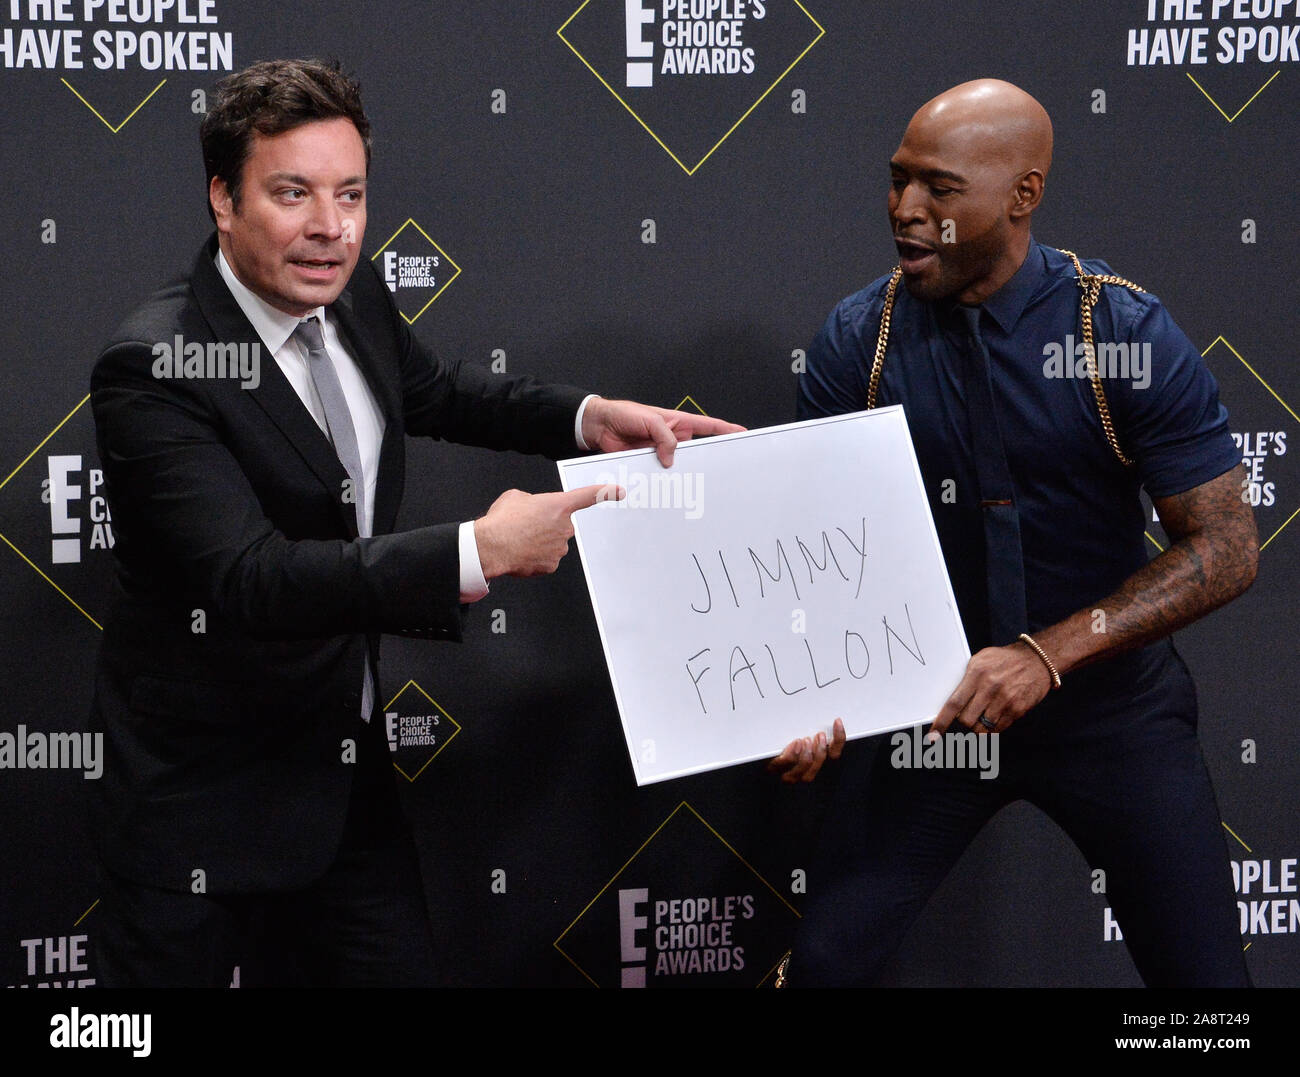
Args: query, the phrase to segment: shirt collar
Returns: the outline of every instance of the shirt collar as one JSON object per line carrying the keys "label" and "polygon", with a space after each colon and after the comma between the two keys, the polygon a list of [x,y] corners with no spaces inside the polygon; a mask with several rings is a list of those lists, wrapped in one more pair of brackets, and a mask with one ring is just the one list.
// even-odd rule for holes
{"label": "shirt collar", "polygon": [[[281,350],[303,319],[276,309],[252,291],[238,279],[224,257],[224,253],[219,248],[215,260],[219,272],[239,306],[264,344],[273,355]],[[325,322],[325,308],[320,306],[306,317],[317,316],[323,328]]]}
{"label": "shirt collar", "polygon": [[983,303],[983,309],[999,326],[1006,333],[1010,333],[1046,275],[1046,263],[1042,248],[1031,238],[1027,254],[1021,266],[1011,278]]}

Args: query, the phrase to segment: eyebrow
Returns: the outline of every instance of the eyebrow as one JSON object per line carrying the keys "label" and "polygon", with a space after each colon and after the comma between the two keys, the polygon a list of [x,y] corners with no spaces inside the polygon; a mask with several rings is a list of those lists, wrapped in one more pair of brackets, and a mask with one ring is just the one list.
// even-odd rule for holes
{"label": "eyebrow", "polygon": [[[274,172],[267,177],[268,182],[275,183],[287,182],[297,186],[306,187],[312,187],[312,182],[306,177],[298,174],[283,172]],[[344,179],[338,186],[365,186],[367,178],[363,175],[356,175]]]}
{"label": "eyebrow", "polygon": [[[927,180],[941,179],[964,185],[968,182],[966,177],[952,171],[941,169],[929,169],[922,168],[914,170],[915,174]],[[890,172],[906,172],[910,171],[891,159],[890,164]]]}

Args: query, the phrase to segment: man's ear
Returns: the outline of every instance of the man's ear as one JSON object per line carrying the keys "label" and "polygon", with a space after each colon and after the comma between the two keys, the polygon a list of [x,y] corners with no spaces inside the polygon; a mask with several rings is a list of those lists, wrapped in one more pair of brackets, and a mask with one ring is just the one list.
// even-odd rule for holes
{"label": "man's ear", "polygon": [[1012,219],[1020,219],[1032,213],[1041,202],[1044,190],[1045,178],[1041,170],[1033,169],[1020,176],[1014,185],[1011,212]]}
{"label": "man's ear", "polygon": [[218,230],[224,233],[230,230],[230,219],[234,213],[233,201],[225,182],[220,176],[215,176],[210,180],[209,197]]}

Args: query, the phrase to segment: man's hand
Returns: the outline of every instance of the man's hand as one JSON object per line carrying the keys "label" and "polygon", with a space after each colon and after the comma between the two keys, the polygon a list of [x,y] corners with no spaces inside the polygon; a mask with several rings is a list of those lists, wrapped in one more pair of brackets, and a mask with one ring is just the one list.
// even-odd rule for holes
{"label": "man's hand", "polygon": [[519,490],[508,490],[495,501],[485,515],[474,522],[474,533],[484,578],[488,580],[504,575],[527,577],[554,572],[568,549],[568,541],[575,533],[570,514],[604,500],[621,500],[625,493],[620,487],[607,485],[592,485],[565,492],[529,494]]}
{"label": "man's hand", "polygon": [[767,764],[768,772],[780,774],[783,782],[790,784],[813,781],[827,758],[839,760],[846,740],[843,720],[837,717],[833,725],[833,739],[828,743],[824,731],[812,736],[794,739],[781,753]]}
{"label": "man's hand", "polygon": [[984,648],[970,659],[962,679],[933,722],[930,733],[944,734],[954,721],[978,733],[1003,732],[1044,698],[1052,686],[1051,676],[1038,654],[1025,643],[1019,641],[1008,646]]}
{"label": "man's hand", "polygon": [[611,400],[595,397],[589,401],[583,414],[582,431],[583,440],[591,448],[610,452],[654,445],[663,467],[671,466],[677,444],[697,436],[741,432],[746,428],[722,420],[682,411],[673,411],[624,400]]}
{"label": "man's hand", "polygon": [[[1254,580],[1258,558],[1258,538],[1251,508],[1240,496],[1246,477],[1241,463],[1226,473],[1180,494],[1152,499],[1167,533],[1174,541],[1164,552],[1131,575],[1115,592],[1054,625],[1034,631],[1034,637],[1061,674],[1160,639],[1241,594]],[[1051,677],[1039,656],[1022,641],[1007,646],[987,648],[973,655],[962,679],[934,721],[930,732],[944,733],[954,721],[979,733],[1005,730],[1045,697],[1051,686]]]}

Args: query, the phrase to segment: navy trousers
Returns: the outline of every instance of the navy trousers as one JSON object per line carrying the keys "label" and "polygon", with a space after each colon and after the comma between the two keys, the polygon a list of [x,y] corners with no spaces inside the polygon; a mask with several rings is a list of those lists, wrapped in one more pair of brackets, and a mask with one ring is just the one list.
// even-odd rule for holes
{"label": "navy trousers", "polygon": [[789,968],[790,986],[865,986],[872,985],[929,898],[986,821],[1003,806],[1021,798],[1041,808],[1076,844],[1092,867],[1106,870],[1108,899],[1139,973],[1148,986],[1249,986],[1239,932],[1228,852],[1214,795],[1196,736],[1196,693],[1183,662],[1168,641],[1068,675],[1065,685],[999,737],[999,777],[985,780],[976,769],[894,769],[888,745],[882,745],[865,784],[846,773],[825,826]]}

